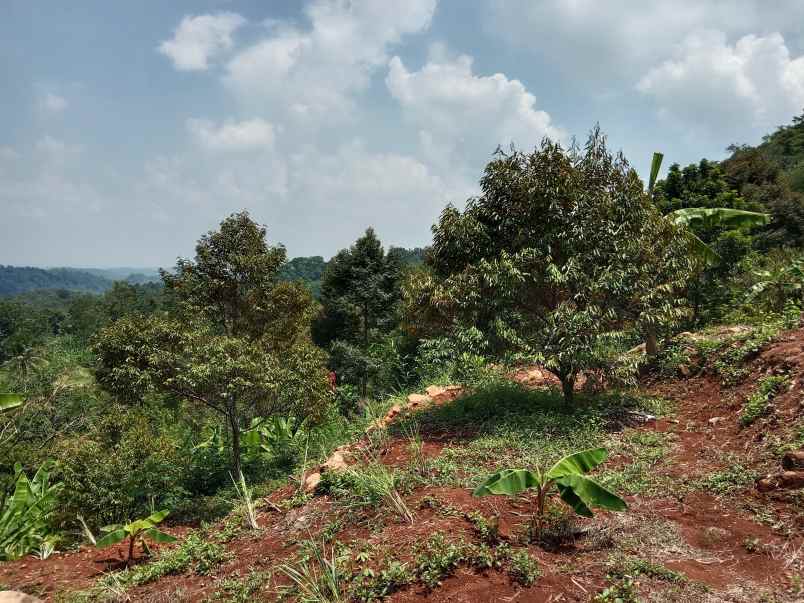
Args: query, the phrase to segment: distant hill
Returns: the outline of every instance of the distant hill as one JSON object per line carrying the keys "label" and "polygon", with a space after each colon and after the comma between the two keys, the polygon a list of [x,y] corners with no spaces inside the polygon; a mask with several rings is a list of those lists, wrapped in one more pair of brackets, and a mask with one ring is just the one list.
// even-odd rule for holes
{"label": "distant hill", "polygon": [[[102,293],[110,289],[114,281],[124,281],[136,285],[162,281],[157,268],[45,268],[5,266],[0,265],[0,297],[10,297],[33,291],[48,290],[66,292]],[[280,279],[291,281],[301,281],[307,285],[315,297],[319,296],[321,279],[327,263],[321,256],[294,257],[280,268]],[[410,249],[393,247],[388,251],[396,254],[405,265],[415,265],[423,262],[425,250],[420,248]]]}
{"label": "distant hill", "polygon": [[129,267],[101,268],[79,268],[74,270],[85,272],[106,278],[111,281],[125,281],[131,284],[144,284],[150,282],[159,282],[161,279],[158,268]]}
{"label": "distant hill", "polygon": [[11,296],[33,290],[48,289],[58,289],[97,293],[102,293],[111,287],[112,281],[102,276],[85,271],[61,268],[44,269],[40,268],[6,266],[0,265],[0,296]]}

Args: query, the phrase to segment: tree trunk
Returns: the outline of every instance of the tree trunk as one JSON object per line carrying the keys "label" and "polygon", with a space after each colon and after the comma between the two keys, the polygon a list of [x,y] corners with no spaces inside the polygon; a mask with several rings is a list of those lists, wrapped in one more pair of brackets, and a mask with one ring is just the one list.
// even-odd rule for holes
{"label": "tree trunk", "polygon": [[135,536],[131,535],[129,538],[128,556],[126,562],[126,566],[129,567],[132,563],[135,558]]}
{"label": "tree trunk", "polygon": [[[368,354],[369,331],[368,326],[368,309],[367,304],[364,303],[363,310],[363,353]],[[367,395],[368,369],[367,365],[365,365],[361,381],[361,397],[365,399]]]}
{"label": "tree trunk", "polygon": [[240,429],[236,414],[234,404],[230,404],[228,408],[228,418],[232,437],[231,444],[231,468],[233,480],[239,480],[241,473],[241,465],[240,458],[241,454],[240,437]]}
{"label": "tree trunk", "polygon": [[655,328],[652,324],[646,327],[646,353],[649,358],[653,358],[657,355],[658,351],[657,337]]}
{"label": "tree trunk", "polygon": [[575,374],[571,375],[565,375],[567,376],[558,375],[561,382],[563,395],[564,397],[565,403],[570,404],[573,402],[574,396],[574,387],[576,379],[576,375]]}

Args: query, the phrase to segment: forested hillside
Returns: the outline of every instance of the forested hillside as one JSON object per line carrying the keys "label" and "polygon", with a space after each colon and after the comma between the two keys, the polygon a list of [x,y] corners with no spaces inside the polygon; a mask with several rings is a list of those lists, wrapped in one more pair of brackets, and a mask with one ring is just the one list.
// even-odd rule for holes
{"label": "forested hillside", "polygon": [[[100,269],[92,268],[79,269],[73,268],[41,268],[6,266],[0,265],[0,297],[8,297],[39,290],[60,290],[64,291],[101,293],[110,289],[114,281],[124,281],[133,285],[142,285],[162,282],[157,269],[120,268]],[[320,281],[327,263],[321,256],[291,258],[279,269],[279,278],[289,281],[300,281],[306,284],[317,298],[320,294]],[[422,263],[424,258],[424,249],[392,248],[403,264],[414,265]]]}
{"label": "forested hillside", "polygon": [[0,265],[0,296],[10,296],[38,289],[60,289],[90,292],[103,292],[111,286],[111,281],[101,276],[82,271],[61,268],[51,269],[5,266]]}

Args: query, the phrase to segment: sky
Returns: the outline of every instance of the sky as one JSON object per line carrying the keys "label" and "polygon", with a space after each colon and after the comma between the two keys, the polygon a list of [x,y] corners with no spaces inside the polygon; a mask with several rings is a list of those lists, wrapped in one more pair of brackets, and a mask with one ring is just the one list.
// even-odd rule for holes
{"label": "sky", "polygon": [[286,245],[289,256],[335,254],[372,225],[385,244],[410,247],[429,244],[430,227],[448,202],[460,207],[477,191],[481,171],[498,145],[532,149],[545,136],[566,142],[581,139],[599,122],[613,150],[621,150],[643,176],[654,150],[665,152],[665,165],[723,158],[728,144],[757,144],[762,136],[803,111],[804,96],[804,0],[747,0],[600,1],[590,0],[222,0],[58,1],[4,0],[0,22],[0,264],[46,266],[171,266],[178,257],[192,256],[195,241],[229,214],[244,209],[267,227],[269,243]]}

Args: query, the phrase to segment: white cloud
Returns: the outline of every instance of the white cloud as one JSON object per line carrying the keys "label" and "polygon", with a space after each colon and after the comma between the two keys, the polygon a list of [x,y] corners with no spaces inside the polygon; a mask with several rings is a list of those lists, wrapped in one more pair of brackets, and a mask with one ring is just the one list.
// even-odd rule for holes
{"label": "white cloud", "polygon": [[766,0],[677,0],[673,2],[635,2],[631,0],[538,0],[488,0],[489,17],[487,21],[490,32],[512,46],[529,49],[542,61],[566,70],[600,86],[624,80],[636,80],[641,70],[667,57],[677,43],[690,33],[706,29],[723,31],[731,38],[752,33],[764,36],[779,30],[790,38],[803,35],[800,24],[804,18],[804,3],[799,0],[775,0],[771,10]]}
{"label": "white cloud", "polygon": [[67,100],[62,96],[49,92],[40,99],[40,108],[49,113],[61,113],[67,108],[68,104]]}
{"label": "white cloud", "polygon": [[208,120],[200,119],[188,119],[186,123],[187,129],[198,143],[203,147],[212,151],[242,151],[258,149],[272,148],[275,140],[275,130],[272,124],[260,118],[255,118],[238,122],[231,121],[223,123],[219,126]]}
{"label": "white cloud", "polygon": [[20,158],[20,154],[16,150],[11,147],[7,146],[0,146],[0,159],[10,162]]}
{"label": "white cloud", "polygon": [[39,155],[58,161],[62,161],[74,157],[83,151],[83,147],[78,144],[72,144],[48,135],[44,136],[35,143],[35,149]]}
{"label": "white cloud", "polygon": [[386,82],[388,89],[401,106],[407,119],[420,129],[419,135],[424,153],[433,160],[456,153],[464,155],[463,159],[474,163],[478,159],[488,157],[498,145],[506,146],[513,142],[522,149],[536,145],[543,137],[563,138],[564,134],[561,129],[554,125],[549,114],[536,108],[536,99],[519,80],[511,79],[501,72],[486,76],[473,74],[471,57],[463,55],[453,59],[447,58],[443,49],[436,47],[426,64],[418,71],[409,71],[398,56],[392,59]]}
{"label": "white cloud", "polygon": [[390,4],[383,0],[315,0],[304,10],[311,24],[307,30],[273,22],[266,37],[240,52],[228,62],[225,83],[247,107],[269,109],[303,121],[324,119],[328,122],[348,116],[353,106],[353,95],[367,88],[372,73],[387,63],[389,47],[400,42],[403,36],[420,32],[429,27],[438,0],[413,0]]}
{"label": "white cloud", "polygon": [[202,71],[208,69],[210,60],[229,50],[233,47],[232,34],[246,23],[245,19],[238,14],[229,12],[223,12],[212,15],[185,16],[175,30],[173,38],[165,41],[159,45],[158,50],[171,59],[176,69],[183,71]]}
{"label": "white cloud", "polygon": [[212,156],[193,152],[148,161],[142,181],[135,192],[137,198],[149,200],[148,211],[164,222],[167,217],[185,232],[188,247],[196,235],[210,227],[231,211],[247,209],[259,220],[269,225],[269,238],[288,243],[290,255],[328,254],[351,244],[368,225],[375,226],[386,244],[423,245],[429,241],[428,226],[435,220],[447,201],[461,201],[477,191],[474,183],[466,184],[434,170],[428,163],[408,154],[372,151],[361,140],[351,140],[329,151],[306,145],[284,154],[269,151]]}
{"label": "white cloud", "polygon": [[751,127],[764,130],[789,121],[804,105],[804,56],[793,59],[782,35],[775,33],[765,36],[746,35],[730,46],[723,32],[711,31],[690,35],[677,48],[673,57],[650,69],[638,84],[639,91],[655,100],[661,115],[688,125],[718,131],[733,132],[735,128]]}

